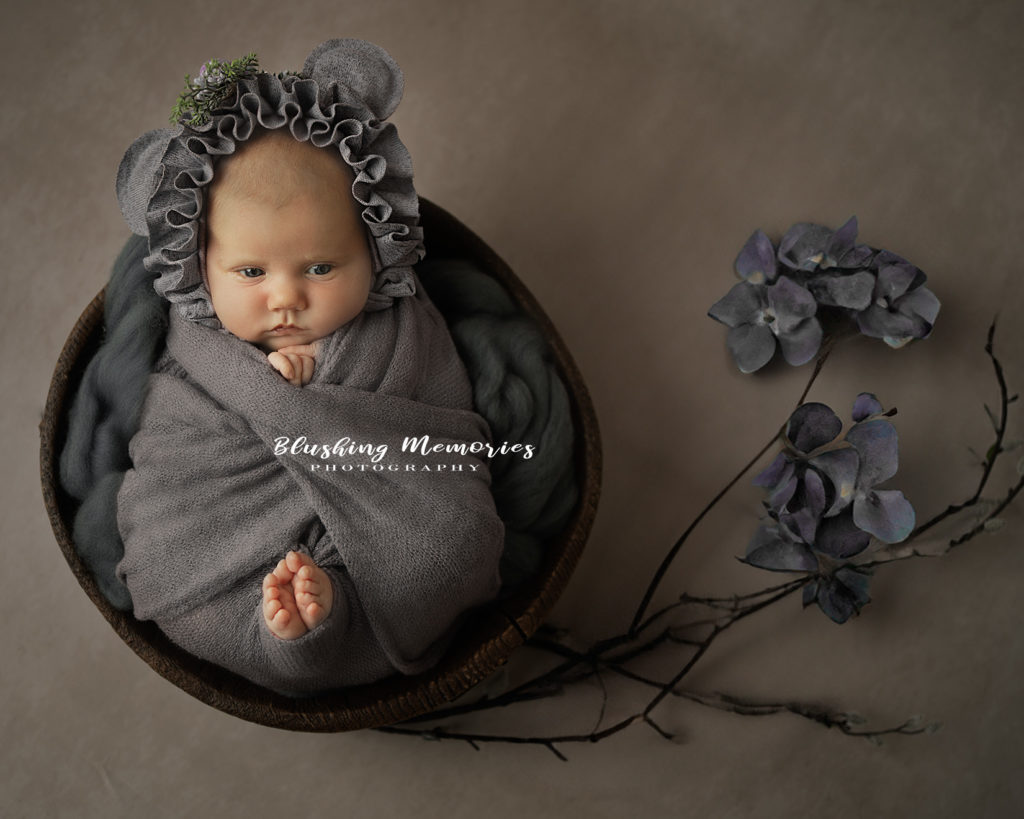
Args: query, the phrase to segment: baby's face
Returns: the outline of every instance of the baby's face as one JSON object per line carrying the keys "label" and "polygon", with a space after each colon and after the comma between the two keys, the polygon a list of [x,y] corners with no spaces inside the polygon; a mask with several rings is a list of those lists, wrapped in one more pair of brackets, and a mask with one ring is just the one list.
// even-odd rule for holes
{"label": "baby's face", "polygon": [[226,330],[268,352],[292,345],[309,344],[331,333],[360,314],[366,302],[372,278],[372,261],[363,224],[351,194],[351,175],[339,157],[290,137],[270,133],[222,164],[208,194],[206,261],[207,281],[214,310]]}

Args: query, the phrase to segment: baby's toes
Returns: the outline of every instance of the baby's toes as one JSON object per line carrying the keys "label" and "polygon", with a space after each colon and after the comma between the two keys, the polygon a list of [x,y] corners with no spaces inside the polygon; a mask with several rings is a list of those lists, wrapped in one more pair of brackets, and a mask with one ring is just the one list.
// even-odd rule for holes
{"label": "baby's toes", "polygon": [[321,570],[317,570],[312,577],[297,577],[296,599],[299,615],[308,628],[312,629],[324,621],[331,611],[333,594],[330,580]]}
{"label": "baby's toes", "polygon": [[320,601],[320,597],[322,593],[322,588],[321,584],[313,580],[307,578],[303,578],[295,583],[293,587],[295,592],[296,601],[299,606],[307,606],[312,603]]}
{"label": "baby's toes", "polygon": [[286,566],[293,574],[297,574],[301,572],[303,568],[315,567],[315,563],[310,555],[301,552],[293,551],[289,551],[285,559]]}
{"label": "baby's toes", "polygon": [[312,602],[301,608],[300,615],[308,629],[313,629],[326,619],[327,613],[318,602]]}
{"label": "baby's toes", "polygon": [[264,577],[263,586],[262,612],[268,629],[278,638],[288,640],[302,636],[308,629],[296,607],[294,596],[289,587],[280,585],[280,580],[273,573]]}
{"label": "baby's toes", "polygon": [[291,618],[291,614],[284,607],[280,599],[265,595],[262,608],[264,617],[267,625],[271,632],[283,639],[287,639],[286,635]]}
{"label": "baby's toes", "polygon": [[283,606],[279,599],[265,597],[263,603],[263,613],[268,622],[275,620],[277,614],[283,612],[287,618],[288,613]]}
{"label": "baby's toes", "polygon": [[316,598],[315,599],[299,604],[299,615],[308,630],[312,630],[321,624],[326,618],[328,613]]}
{"label": "baby's toes", "polygon": [[273,571],[272,574],[280,584],[287,584],[291,582],[294,576],[294,572],[289,567],[286,559],[281,559]]}
{"label": "baby's toes", "polygon": [[296,572],[293,584],[296,588],[309,589],[313,587],[320,588],[319,582],[322,578],[323,572],[314,566],[305,565]]}

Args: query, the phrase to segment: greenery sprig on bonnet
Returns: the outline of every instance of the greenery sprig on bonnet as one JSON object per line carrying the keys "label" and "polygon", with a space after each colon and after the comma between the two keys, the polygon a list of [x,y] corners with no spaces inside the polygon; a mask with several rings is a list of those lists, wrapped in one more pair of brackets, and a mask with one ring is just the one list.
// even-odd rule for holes
{"label": "greenery sprig on bonnet", "polygon": [[250,53],[238,59],[228,62],[212,59],[202,66],[196,79],[185,74],[185,89],[179,97],[172,111],[170,119],[171,123],[192,126],[204,125],[211,118],[211,112],[227,99],[238,80],[252,78],[260,71],[256,53]]}

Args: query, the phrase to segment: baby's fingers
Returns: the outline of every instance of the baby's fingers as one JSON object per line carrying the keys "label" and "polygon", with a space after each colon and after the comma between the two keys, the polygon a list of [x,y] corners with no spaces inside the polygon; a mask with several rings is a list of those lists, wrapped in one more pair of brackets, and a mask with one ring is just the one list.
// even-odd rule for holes
{"label": "baby's fingers", "polygon": [[283,377],[290,381],[293,380],[295,368],[290,358],[279,351],[275,351],[268,354],[268,361],[272,367],[278,371]]}
{"label": "baby's fingers", "polygon": [[304,345],[289,345],[281,348],[271,355],[279,355],[285,358],[292,365],[291,375],[282,374],[293,384],[301,387],[311,381],[315,368],[315,355],[319,341]]}
{"label": "baby's fingers", "polygon": [[301,369],[301,374],[299,378],[300,382],[300,386],[307,384],[311,381],[315,366],[315,360],[311,357],[302,355],[298,357],[298,363]]}
{"label": "baby's fingers", "polygon": [[285,354],[295,354],[315,357],[319,345],[319,341],[308,344],[296,345],[287,345],[279,348],[278,352]]}

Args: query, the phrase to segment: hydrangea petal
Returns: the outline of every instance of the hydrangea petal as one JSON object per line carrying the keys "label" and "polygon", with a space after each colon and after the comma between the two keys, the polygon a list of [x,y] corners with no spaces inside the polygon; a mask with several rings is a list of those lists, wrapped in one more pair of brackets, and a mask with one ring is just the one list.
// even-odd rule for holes
{"label": "hydrangea petal", "polygon": [[871,575],[871,569],[851,566],[845,566],[838,569],[834,574],[835,580],[843,585],[851,594],[858,609],[867,604],[871,599],[868,592]]}
{"label": "hydrangea petal", "polygon": [[825,517],[831,517],[850,505],[854,499],[857,475],[860,464],[860,458],[856,450],[851,446],[824,452],[807,462],[826,477],[833,487],[832,504],[824,513]]}
{"label": "hydrangea petal", "polygon": [[868,489],[881,483],[896,474],[898,467],[898,436],[895,428],[887,419],[880,418],[856,423],[846,434],[845,440],[856,449],[860,457],[860,467],[857,479],[858,488]]}
{"label": "hydrangea petal", "polygon": [[832,231],[824,226],[811,223],[795,223],[786,233],[781,240],[777,256],[779,261],[790,269],[807,271],[816,269],[823,257],[825,250],[832,235]]}
{"label": "hydrangea petal", "polygon": [[862,607],[871,601],[867,592],[869,575],[861,570],[850,567],[843,567],[836,571],[833,577],[820,580],[818,584],[818,596],[817,601],[821,610],[835,622],[841,624],[859,612]]}
{"label": "hydrangea petal", "polygon": [[871,536],[856,525],[851,512],[848,511],[834,517],[824,519],[818,528],[816,537],[812,547],[817,551],[837,559],[842,559],[851,557],[863,551],[870,542]]}
{"label": "hydrangea petal", "polygon": [[810,291],[786,276],[780,276],[775,283],[765,288],[768,307],[776,319],[778,331],[780,335],[791,330],[800,324],[803,320],[814,316],[817,310],[817,303]]}
{"label": "hydrangea petal", "polygon": [[855,422],[859,422],[872,415],[880,413],[885,410],[874,394],[866,392],[862,392],[856,398],[853,405],[852,417]]}
{"label": "hydrangea petal", "polygon": [[877,270],[889,265],[909,264],[908,260],[901,256],[888,250],[879,250],[875,258],[875,266]]}
{"label": "hydrangea petal", "polygon": [[845,269],[855,269],[867,267],[876,252],[870,247],[863,244],[855,245],[838,258],[837,263],[837,267]]}
{"label": "hydrangea petal", "polygon": [[902,312],[918,316],[927,323],[927,334],[918,337],[924,338],[930,333],[931,328],[934,324],[940,309],[941,303],[934,293],[926,287],[922,286],[909,292],[899,300],[898,308]]}
{"label": "hydrangea petal", "polygon": [[853,504],[853,520],[859,528],[873,535],[885,543],[898,543],[905,539],[915,527],[915,513],[912,506],[900,490],[877,490],[858,495]]}
{"label": "hydrangea petal", "polygon": [[773,544],[782,538],[782,534],[776,524],[772,522],[767,522],[759,525],[747,546],[746,553],[748,555],[761,548]]}
{"label": "hydrangea petal", "polygon": [[810,318],[797,328],[784,334],[780,334],[778,338],[785,361],[794,366],[799,366],[811,360],[819,351],[823,335],[822,328],[816,318]]}
{"label": "hydrangea petal", "polygon": [[821,610],[832,620],[838,624],[843,624],[858,612],[854,597],[846,587],[832,579],[819,583],[817,602]]}
{"label": "hydrangea petal", "polygon": [[817,402],[809,402],[801,405],[793,412],[788,421],[785,432],[786,437],[799,452],[808,453],[834,440],[842,429],[843,423],[833,410],[825,404]]}
{"label": "hydrangea petal", "polygon": [[780,516],[780,521],[803,541],[812,544],[815,540],[818,523],[818,517],[810,508],[803,508]]}
{"label": "hydrangea petal", "polygon": [[844,224],[833,233],[829,240],[825,253],[825,259],[827,266],[836,266],[839,260],[853,248],[858,231],[858,224],[856,216],[852,216]]}
{"label": "hydrangea petal", "polygon": [[841,275],[824,275],[810,281],[807,286],[820,304],[841,307],[858,311],[866,309],[871,303],[875,287],[875,276],[871,272],[862,270],[854,273]]}
{"label": "hydrangea petal", "polygon": [[779,452],[768,467],[761,471],[753,480],[754,485],[769,489],[776,487],[788,480],[794,469],[792,459],[783,452]]}
{"label": "hydrangea petal", "polygon": [[[817,561],[807,546],[778,536],[777,530],[773,531],[774,527],[761,527],[753,540],[746,556],[742,561],[757,567],[774,571],[813,571],[817,569]],[[765,530],[762,534],[761,529]]]}
{"label": "hydrangea petal", "polygon": [[744,373],[755,372],[770,361],[775,352],[776,344],[775,336],[767,326],[747,324],[729,329],[727,345],[740,371]]}
{"label": "hydrangea petal", "polygon": [[740,282],[733,286],[728,293],[713,305],[707,313],[710,317],[732,328],[755,321],[761,312],[764,302],[763,289],[745,282]]}
{"label": "hydrangea petal", "polygon": [[798,477],[791,472],[789,476],[784,483],[780,483],[770,495],[768,501],[769,507],[773,510],[778,512],[784,509],[795,494],[799,482]]}
{"label": "hydrangea petal", "polygon": [[876,338],[911,338],[921,331],[923,323],[912,316],[904,315],[896,310],[892,310],[873,304],[856,315],[859,330],[864,335]]}
{"label": "hydrangea petal", "polygon": [[734,269],[739,276],[755,285],[774,281],[777,275],[776,266],[775,250],[769,238],[759,229],[752,234],[741,250],[734,263]]}
{"label": "hydrangea petal", "polygon": [[885,266],[880,268],[877,275],[877,283],[876,296],[892,301],[904,295],[908,290],[920,271],[911,264],[895,264]]}
{"label": "hydrangea petal", "polygon": [[[797,496],[794,500],[795,508],[807,509],[816,520],[821,517],[826,505],[826,490],[821,477],[817,472],[809,468],[805,472],[798,488]],[[803,537],[808,543],[812,542],[812,538]],[[794,509],[794,504],[789,505]]]}

